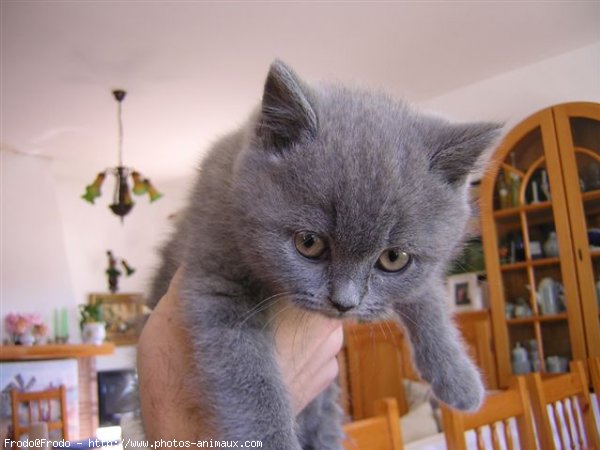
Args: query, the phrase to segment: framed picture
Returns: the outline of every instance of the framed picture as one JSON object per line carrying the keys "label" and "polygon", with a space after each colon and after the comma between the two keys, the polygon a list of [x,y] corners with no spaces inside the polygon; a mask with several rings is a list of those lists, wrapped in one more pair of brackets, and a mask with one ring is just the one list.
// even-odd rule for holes
{"label": "framed picture", "polygon": [[482,296],[477,273],[465,273],[447,277],[448,294],[449,296],[451,308],[458,311],[482,309]]}
{"label": "framed picture", "polygon": [[139,293],[119,293],[115,294],[107,293],[94,293],[89,295],[88,303],[94,303],[101,300],[104,321],[106,322],[107,340],[113,342],[117,345],[133,345],[137,344],[140,332],[147,314],[151,311],[145,306],[143,295]]}

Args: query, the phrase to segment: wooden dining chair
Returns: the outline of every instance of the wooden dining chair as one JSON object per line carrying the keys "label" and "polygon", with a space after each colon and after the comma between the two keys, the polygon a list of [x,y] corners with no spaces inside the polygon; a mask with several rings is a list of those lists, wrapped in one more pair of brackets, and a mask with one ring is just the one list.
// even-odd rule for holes
{"label": "wooden dining chair", "polygon": [[386,398],[392,398],[396,399],[400,415],[408,413],[408,406],[403,379],[410,379],[417,380],[418,376],[412,367],[411,354],[408,344],[400,327],[395,322],[376,322],[372,323],[344,323],[344,349],[347,365],[347,377],[350,401],[350,411],[353,421],[371,417],[376,415],[374,408],[375,401]]}
{"label": "wooden dining chair", "polygon": [[346,437],[344,444],[344,450],[403,450],[402,437],[397,403],[395,399],[391,398],[387,398],[375,402],[375,406],[376,416],[352,422],[345,425],[344,430]]}
{"label": "wooden dining chair", "polygon": [[[23,434],[27,434],[31,425],[37,422],[47,422],[49,434],[54,430],[61,430],[62,434],[62,439],[69,440],[66,403],[66,390],[64,384],[57,388],[40,391],[22,392],[16,389],[11,390],[12,416],[12,425],[15,439],[19,439]],[[22,411],[26,412],[26,423],[22,423]],[[53,411],[60,413],[53,415]]]}
{"label": "wooden dining chair", "polygon": [[[575,448],[579,449],[600,450],[600,441],[590,399],[589,387],[582,361],[573,361],[570,365],[570,373],[551,377],[543,380],[539,373],[528,375],[527,381],[529,386],[533,411],[541,447],[545,450],[570,449]],[[560,446],[556,446],[555,437],[560,441]]]}
{"label": "wooden dining chair", "polygon": [[[488,395],[482,407],[476,413],[469,413],[456,411],[444,406],[442,408],[443,424],[446,442],[447,450],[467,450],[466,432],[474,430],[477,450],[491,449],[496,450],[503,448],[514,449],[517,441],[522,450],[536,449],[535,434],[526,382],[523,377],[515,377],[512,389]],[[516,423],[516,430],[511,426],[512,418]],[[518,436],[513,436],[517,431]],[[484,438],[488,435],[489,439]]]}

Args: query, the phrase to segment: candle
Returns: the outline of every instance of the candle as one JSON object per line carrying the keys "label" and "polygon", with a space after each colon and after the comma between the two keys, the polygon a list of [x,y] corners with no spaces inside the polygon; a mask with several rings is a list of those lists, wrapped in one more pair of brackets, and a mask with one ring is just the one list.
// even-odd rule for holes
{"label": "candle", "polygon": [[61,334],[65,342],[67,342],[69,334],[68,327],[68,316],[67,309],[66,307],[61,310],[62,315],[61,320],[62,318],[61,329]]}
{"label": "candle", "polygon": [[54,341],[56,343],[58,343],[60,339],[59,318],[59,313],[58,309],[54,309],[53,316],[53,321]]}

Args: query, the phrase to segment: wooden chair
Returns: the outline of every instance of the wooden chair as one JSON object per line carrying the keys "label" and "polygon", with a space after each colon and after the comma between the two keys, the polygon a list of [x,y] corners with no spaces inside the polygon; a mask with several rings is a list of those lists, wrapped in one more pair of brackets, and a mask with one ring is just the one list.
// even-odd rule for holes
{"label": "wooden chair", "polygon": [[[516,377],[513,387],[509,390],[489,395],[480,410],[474,413],[467,413],[455,411],[443,406],[442,411],[447,450],[467,450],[465,431],[474,430],[476,439],[476,449],[481,450],[487,449],[484,437],[486,427],[491,435],[489,440],[492,449],[497,450],[501,448],[515,449],[515,437],[510,423],[510,419],[515,418],[519,445],[522,450],[536,449],[534,426],[531,416],[530,403],[525,380],[523,377]],[[503,439],[505,446],[500,446]]]}
{"label": "wooden chair", "polygon": [[347,435],[344,444],[344,450],[403,450],[402,438],[398,410],[398,406],[396,400],[392,398],[387,398],[375,402],[375,411],[377,411],[377,416],[349,423],[344,426],[344,431]]}
{"label": "wooden chair", "polygon": [[344,350],[347,367],[346,372],[348,382],[351,417],[355,420],[371,417],[375,415],[374,406],[377,400],[387,398],[395,398],[401,416],[408,412],[408,405],[402,380],[406,378],[416,380],[418,376],[412,367],[411,353],[403,333],[398,325],[393,322],[377,322],[375,323],[360,323],[354,324],[348,323],[344,325]]}
{"label": "wooden chair", "polygon": [[[410,346],[403,330],[397,323],[384,321],[369,323],[346,323],[344,327],[345,341],[342,359],[345,364],[340,363],[340,374],[347,377],[341,380],[342,388],[347,388],[349,400],[348,411],[353,419],[357,420],[372,416],[374,401],[389,397],[397,399],[400,415],[408,413],[408,406],[405,395],[403,379],[420,380],[419,375],[413,366]],[[497,379],[495,359],[492,349],[492,336],[488,312],[476,311],[459,313],[455,317],[455,323],[460,330],[470,355],[481,370],[488,388],[493,389],[497,387]]]}
{"label": "wooden chair", "polygon": [[[582,361],[573,361],[570,366],[571,372],[567,374],[555,376],[542,380],[541,376],[537,373],[528,376],[528,380],[533,411],[541,447],[545,450],[556,450],[552,422],[555,426],[557,436],[560,440],[560,448],[565,449],[575,448],[593,450],[600,450],[600,441],[590,400],[589,389]],[[548,409],[552,410],[553,420],[551,418]]]}
{"label": "wooden chair", "polygon": [[[12,413],[12,425],[15,439],[19,439],[24,434],[28,433],[30,425],[36,422],[47,422],[49,434],[53,430],[62,430],[62,439],[68,440],[68,430],[66,400],[66,390],[63,384],[59,388],[42,391],[28,392],[22,392],[15,389],[11,390]],[[23,405],[27,412],[27,423],[22,425],[20,413]],[[53,420],[53,405],[59,408],[60,415],[59,420]]]}

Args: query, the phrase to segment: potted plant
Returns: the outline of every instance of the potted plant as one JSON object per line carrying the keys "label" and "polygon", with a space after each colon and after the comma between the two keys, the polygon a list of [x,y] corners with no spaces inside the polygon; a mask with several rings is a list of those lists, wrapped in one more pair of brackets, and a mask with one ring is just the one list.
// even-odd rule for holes
{"label": "potted plant", "polygon": [[103,318],[102,301],[101,299],[91,303],[79,305],[80,315],[80,326],[82,334],[82,338],[83,342],[97,345],[101,345],[106,336],[106,327]]}

